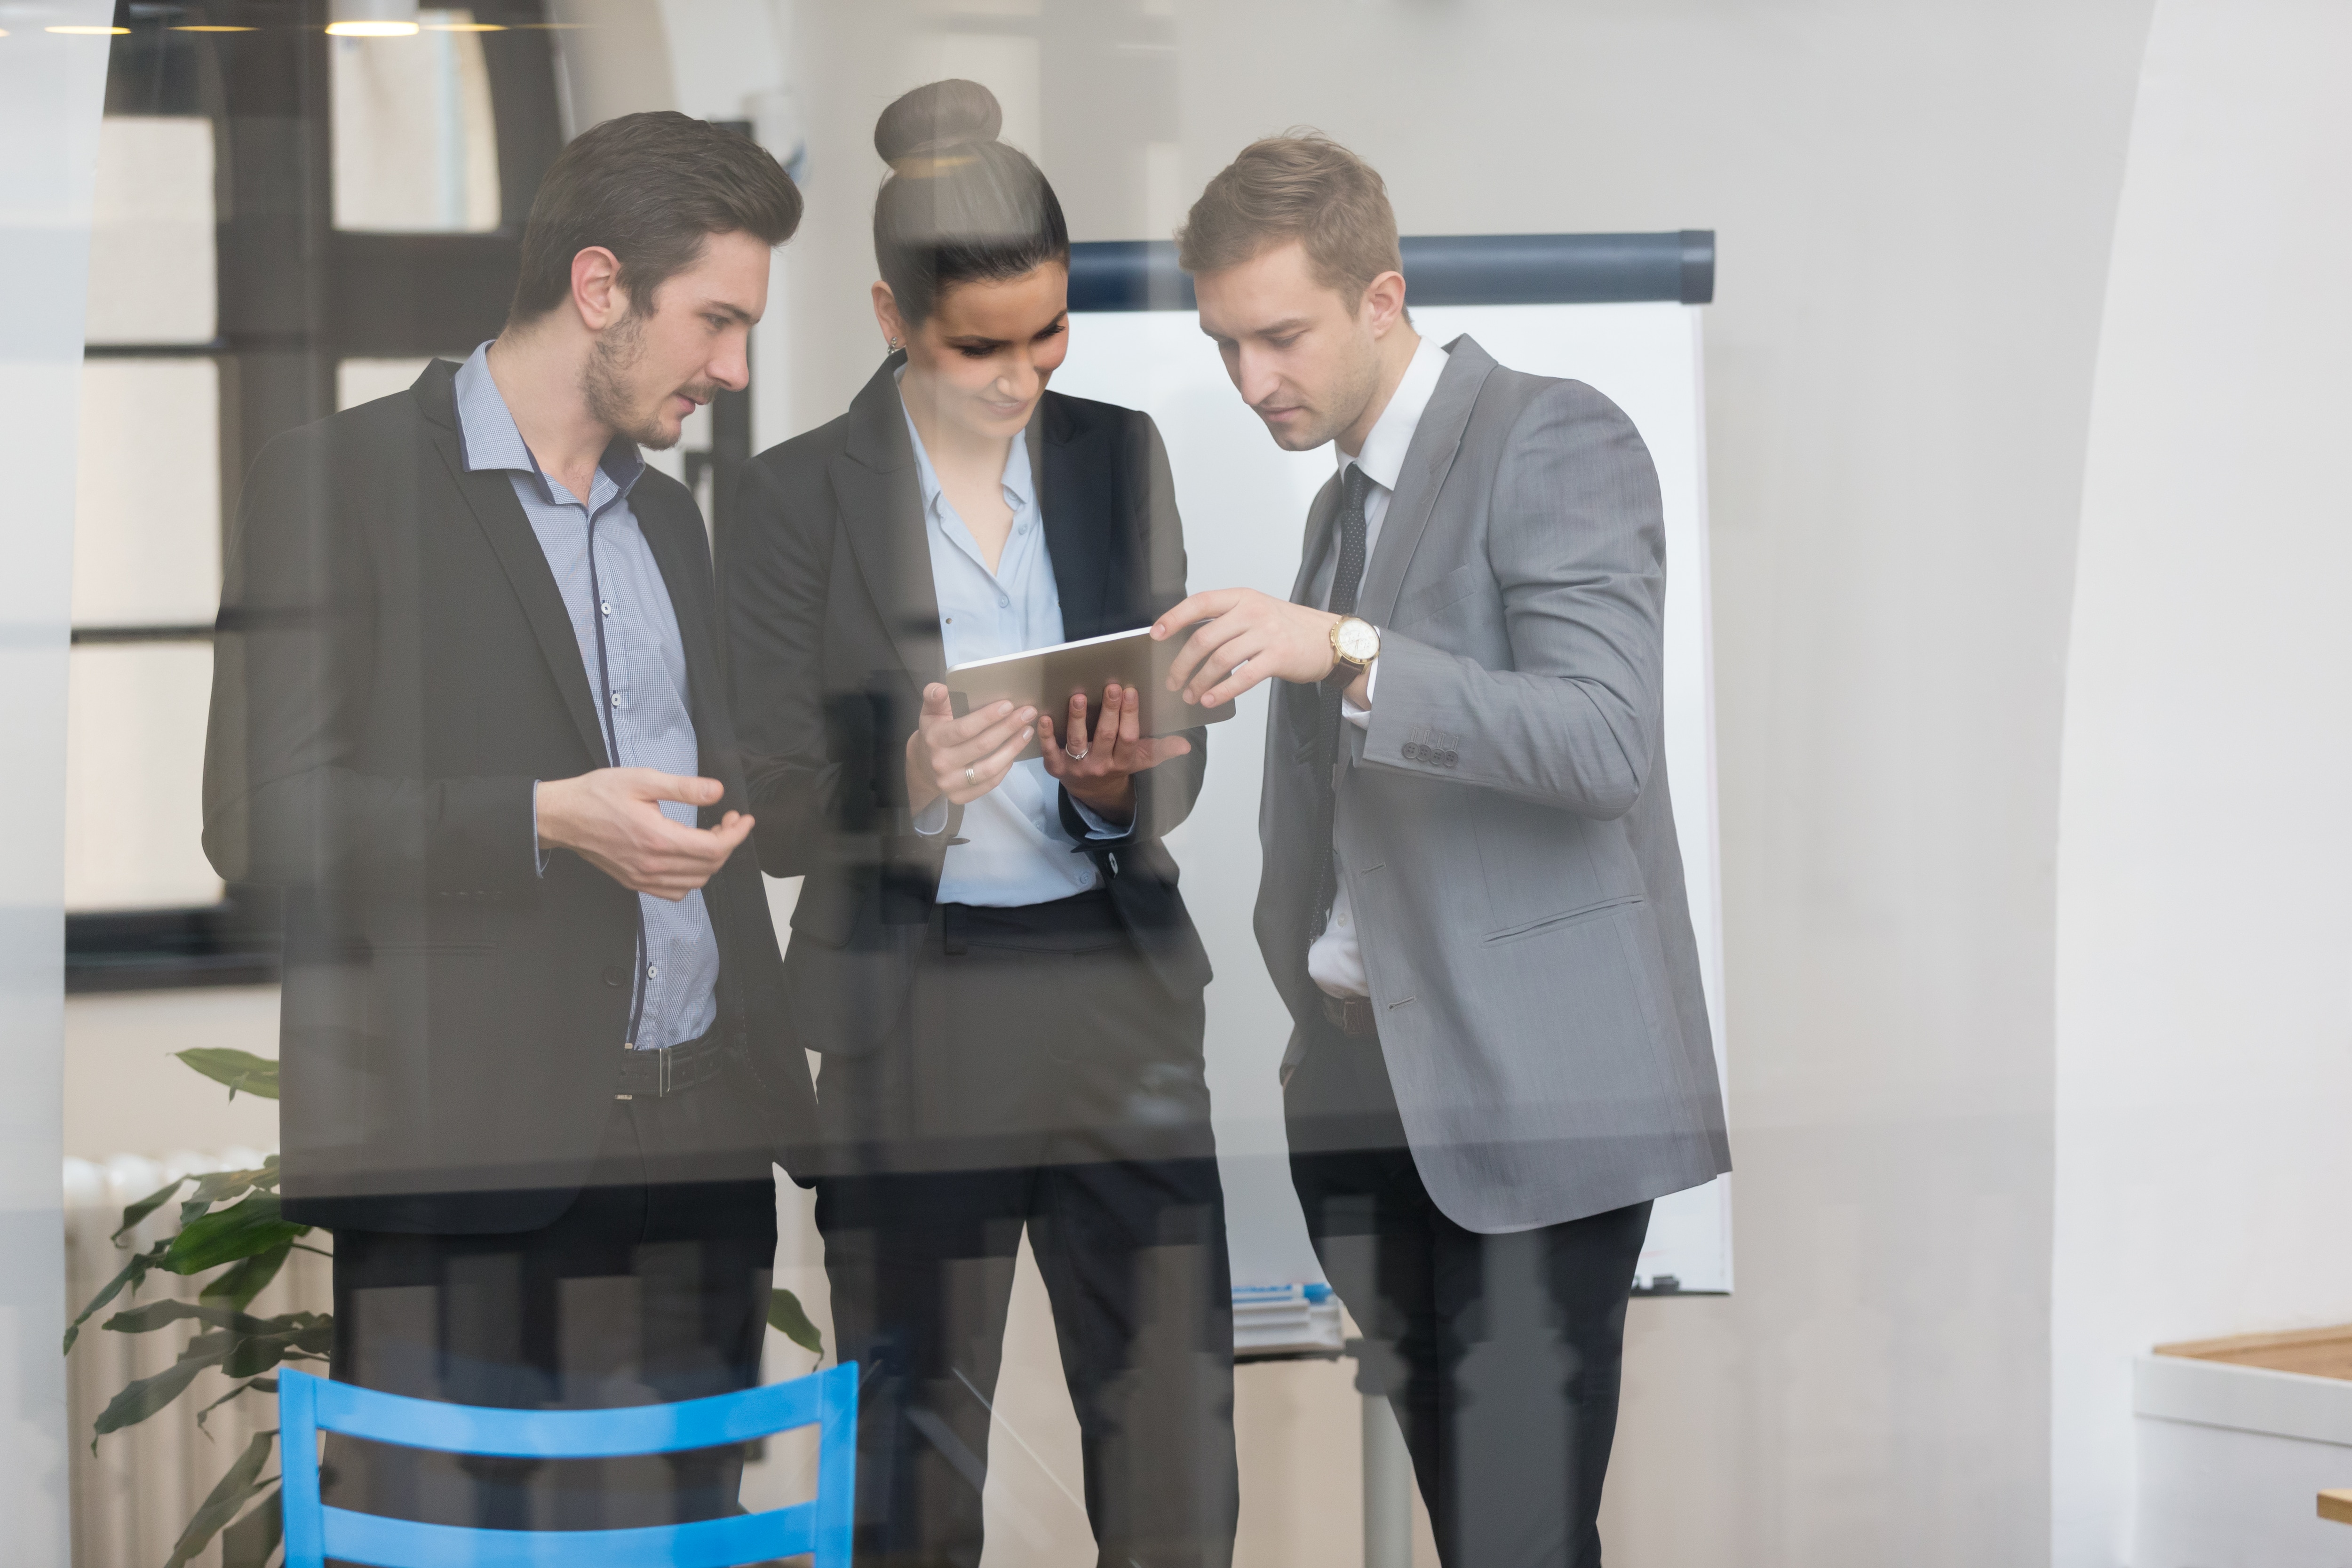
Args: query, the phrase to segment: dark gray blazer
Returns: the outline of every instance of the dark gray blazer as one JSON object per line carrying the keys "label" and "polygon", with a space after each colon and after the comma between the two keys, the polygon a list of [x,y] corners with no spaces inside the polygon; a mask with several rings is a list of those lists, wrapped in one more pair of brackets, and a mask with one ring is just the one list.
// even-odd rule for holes
{"label": "dark gray blazer", "polygon": [[[785,961],[793,1024],[808,1049],[841,1055],[868,1054],[888,1038],[909,992],[913,964],[932,916],[945,851],[961,822],[955,807],[944,834],[916,834],[907,805],[903,756],[926,684],[945,679],[943,643],[914,456],[894,374],[904,355],[891,355],[840,417],[757,456],[744,469],[721,563],[733,690],[761,868],[772,876],[804,876]],[[1150,417],[1129,408],[1045,393],[1026,433],[1068,639],[1145,626],[1185,595],[1185,553],[1166,454]],[[1177,889],[1178,868],[1160,840],[1190,814],[1206,770],[1205,731],[1194,729],[1191,752],[1137,776],[1137,819],[1125,837],[1092,841],[1065,794],[1063,823],[1101,869],[1118,917],[1171,994],[1190,999],[1211,979],[1206,953]]]}
{"label": "dark gray blazer", "polygon": [[[1353,900],[1384,1056],[1418,1169],[1435,1203],[1465,1228],[1496,1234],[1590,1215],[1704,1183],[1729,1167],[1727,1141],[1661,748],[1664,560],[1660,494],[1648,450],[1622,410],[1587,384],[1505,370],[1465,335],[1449,345],[1450,359],[1412,442],[1360,595],[1360,614],[1384,633],[1370,725],[1343,727],[1349,749],[1336,766],[1336,860]],[[1320,1019],[1320,995],[1305,967],[1313,896],[1315,689],[1285,685],[1272,700],[1260,826],[1265,867],[1255,922],[1262,951],[1295,1020],[1294,1061]],[[1294,598],[1302,601],[1331,535],[1337,478],[1312,505]]]}

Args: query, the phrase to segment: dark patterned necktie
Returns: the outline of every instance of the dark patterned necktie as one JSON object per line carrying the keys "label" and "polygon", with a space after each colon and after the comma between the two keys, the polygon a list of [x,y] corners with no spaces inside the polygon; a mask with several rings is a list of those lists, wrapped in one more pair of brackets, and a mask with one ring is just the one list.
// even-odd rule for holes
{"label": "dark patterned necktie", "polygon": [[[1334,775],[1340,735],[1342,691],[1353,680],[1354,668],[1339,664],[1319,688],[1315,774],[1316,805],[1316,896],[1307,933],[1310,943],[1323,932],[1336,895],[1337,882],[1332,837],[1335,823]],[[1338,516],[1339,557],[1327,609],[1342,616],[1354,614],[1366,561],[1367,520],[1364,504],[1371,481],[1360,468],[1350,462],[1343,476],[1342,498]]]}

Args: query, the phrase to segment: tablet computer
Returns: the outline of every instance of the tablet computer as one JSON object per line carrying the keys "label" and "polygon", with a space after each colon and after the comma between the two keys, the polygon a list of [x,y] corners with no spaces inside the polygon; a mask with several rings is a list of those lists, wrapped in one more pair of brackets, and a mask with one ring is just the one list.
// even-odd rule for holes
{"label": "tablet computer", "polygon": [[[1071,696],[1082,692],[1088,698],[1088,725],[1095,723],[1106,687],[1114,681],[1143,694],[1139,721],[1144,737],[1156,737],[1231,719],[1236,710],[1231,702],[1210,708],[1189,704],[1165,686],[1173,661],[1188,637],[1182,633],[1155,642],[1148,626],[952,666],[945,676],[954,710],[959,716],[1002,700],[1034,707],[1053,718],[1057,738],[1064,734]],[[1034,737],[1020,758],[1042,754]]]}

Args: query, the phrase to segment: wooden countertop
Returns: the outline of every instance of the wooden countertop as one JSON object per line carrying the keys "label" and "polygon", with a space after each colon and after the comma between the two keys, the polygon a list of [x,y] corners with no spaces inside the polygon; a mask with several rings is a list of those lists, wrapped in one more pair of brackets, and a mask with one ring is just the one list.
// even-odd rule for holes
{"label": "wooden countertop", "polygon": [[2156,1354],[2225,1363],[2281,1372],[2352,1381],[2352,1323],[2318,1329],[2246,1335],[2155,1346]]}

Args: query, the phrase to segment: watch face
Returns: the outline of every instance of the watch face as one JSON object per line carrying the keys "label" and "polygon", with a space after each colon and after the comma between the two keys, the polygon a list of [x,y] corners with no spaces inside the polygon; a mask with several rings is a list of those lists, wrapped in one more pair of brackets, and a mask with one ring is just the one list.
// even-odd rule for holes
{"label": "watch face", "polygon": [[1376,629],[1361,620],[1350,618],[1341,622],[1338,629],[1338,642],[1341,656],[1350,661],[1359,664],[1367,663],[1379,654],[1380,637]]}

